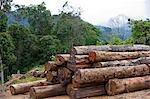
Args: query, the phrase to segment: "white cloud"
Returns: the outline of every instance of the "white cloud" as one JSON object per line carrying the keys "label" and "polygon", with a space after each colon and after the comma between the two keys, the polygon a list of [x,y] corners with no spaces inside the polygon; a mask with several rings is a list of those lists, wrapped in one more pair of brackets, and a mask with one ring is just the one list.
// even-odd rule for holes
{"label": "white cloud", "polygon": [[[120,14],[123,14],[129,17],[134,18],[144,18],[148,17],[146,13],[147,13],[145,7],[145,0],[68,0],[71,5],[77,7],[81,7],[83,12],[82,13],[81,18],[91,23],[96,24],[106,24],[106,23],[109,19],[110,18],[116,16]],[[51,10],[52,14],[57,14],[61,8],[62,6],[67,0],[18,0],[14,0],[15,3],[28,5],[31,4],[39,4],[43,1],[46,3],[47,8]]]}

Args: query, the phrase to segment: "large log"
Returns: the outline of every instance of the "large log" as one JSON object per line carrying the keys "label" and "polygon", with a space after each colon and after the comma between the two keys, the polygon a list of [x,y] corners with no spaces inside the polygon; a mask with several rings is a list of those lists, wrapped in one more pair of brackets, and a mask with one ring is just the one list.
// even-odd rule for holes
{"label": "large log", "polygon": [[59,82],[58,79],[58,75],[57,71],[46,71],[46,77],[47,81],[54,83],[58,83]]}
{"label": "large log", "polygon": [[[56,58],[57,64],[58,62],[60,66],[61,65],[67,63],[70,58],[70,54],[58,54],[57,56],[56,54]],[[75,59],[77,64],[84,64],[88,62],[89,62],[88,59],[88,55],[75,55]]]}
{"label": "large log", "polygon": [[91,67],[97,68],[110,67],[123,66],[133,66],[143,64],[150,64],[150,57],[141,57],[137,59],[122,60],[109,61],[103,62],[99,62],[93,63]]}
{"label": "large log", "polygon": [[73,75],[73,72],[68,69],[65,67],[60,67],[58,70],[58,79],[61,84],[64,85],[68,84],[71,80]]}
{"label": "large log", "polygon": [[106,82],[110,79],[117,78],[123,78],[130,77],[143,76],[149,74],[150,74],[150,67],[148,65],[142,64],[141,65],[133,66],[116,67],[112,67],[100,68],[84,69],[79,69],[75,74],[72,82],[74,85],[75,86],[81,87],[79,86],[83,84],[94,83],[102,83]]}
{"label": "large log", "polygon": [[79,65],[74,65],[68,64],[67,67],[69,69],[74,72],[75,72],[79,69],[89,68],[92,67],[91,64]]}
{"label": "large log", "polygon": [[99,46],[92,45],[88,46],[77,46],[73,47],[73,50],[72,48],[71,53],[76,54],[85,54],[85,55],[92,51],[107,51],[118,52],[133,51],[150,51],[150,46],[146,45],[107,45]]}
{"label": "large log", "polygon": [[78,69],[93,68],[98,68],[111,67],[126,66],[134,66],[142,64],[150,64],[150,57],[142,57],[135,59],[121,60],[110,61],[102,62],[96,62],[92,64],[78,65],[74,65],[68,64],[67,67],[68,68],[74,72],[78,70]]}
{"label": "large log", "polygon": [[106,94],[105,87],[104,85],[96,85],[98,86],[95,85],[87,87],[81,88],[74,88],[72,84],[69,84],[67,87],[67,93],[70,97],[72,99],[82,99],[87,97],[98,96]]}
{"label": "large log", "polygon": [[55,84],[57,85],[42,86],[38,87],[32,87],[30,90],[30,97],[33,99],[41,99],[54,96],[61,95],[65,95],[66,93],[66,88],[64,87],[60,84]]}
{"label": "large log", "polygon": [[89,52],[89,60],[92,62],[106,61],[117,60],[132,59],[138,58],[141,57],[150,57],[150,51],[146,51],[134,52],[112,52],[98,51],[91,51],[93,52]]}
{"label": "large log", "polygon": [[15,84],[10,86],[10,91],[12,95],[21,94],[25,93],[29,91],[31,87],[36,86],[41,86],[49,84],[45,81],[47,80],[40,80],[38,81],[31,82],[25,83]]}
{"label": "large log", "polygon": [[32,75],[35,77],[40,77],[44,78],[45,76],[45,72],[41,71],[33,71]]}
{"label": "large log", "polygon": [[60,64],[54,61],[49,61],[44,65],[45,67],[45,71],[53,71],[58,69],[58,64]]}
{"label": "large log", "polygon": [[63,65],[64,64],[69,60],[70,56],[70,54],[57,54],[56,57],[56,61],[60,64],[58,65]]}
{"label": "large log", "polygon": [[106,85],[106,90],[108,95],[114,95],[123,93],[128,92],[136,91],[144,89],[146,89],[150,88],[150,76],[145,76],[143,77],[128,78],[122,79],[113,79],[109,80],[107,84]]}

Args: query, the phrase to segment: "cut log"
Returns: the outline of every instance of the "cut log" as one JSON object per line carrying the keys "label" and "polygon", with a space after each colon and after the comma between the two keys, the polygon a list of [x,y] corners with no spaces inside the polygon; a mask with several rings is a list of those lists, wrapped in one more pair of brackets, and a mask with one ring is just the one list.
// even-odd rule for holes
{"label": "cut log", "polygon": [[56,56],[56,60],[59,65],[65,64],[69,59],[70,58],[70,54],[57,54]]}
{"label": "cut log", "polygon": [[70,97],[72,99],[80,99],[88,97],[96,96],[105,95],[106,93],[104,85],[93,86],[82,88],[73,88],[72,84],[69,84],[67,87],[67,93]]}
{"label": "cut log", "polygon": [[83,84],[92,83],[102,83],[106,82],[110,79],[117,78],[123,78],[130,77],[143,76],[149,74],[150,74],[149,66],[144,64],[140,64],[142,65],[132,66],[116,67],[111,67],[101,68],[85,69],[79,69],[75,74],[72,82],[74,85],[75,86],[79,86]]}
{"label": "cut log", "polygon": [[45,67],[45,71],[53,71],[57,70],[58,66],[59,63],[58,63],[54,61],[49,61],[44,65]]}
{"label": "cut log", "polygon": [[108,67],[124,66],[133,66],[143,64],[150,64],[150,57],[141,57],[137,59],[122,60],[111,61],[103,62],[99,62],[93,63],[91,67],[99,68]]}
{"label": "cut log", "polygon": [[44,78],[45,77],[45,73],[42,71],[35,71],[31,74],[35,77],[43,77]]}
{"label": "cut log", "polygon": [[74,72],[75,72],[79,69],[89,68],[92,67],[91,64],[79,65],[72,65],[68,64],[67,67],[69,69]]}
{"label": "cut log", "polygon": [[47,81],[55,83],[58,83],[58,76],[57,71],[47,71],[46,73],[46,77]]}
{"label": "cut log", "polygon": [[21,94],[25,93],[29,91],[31,87],[36,86],[40,86],[47,85],[48,84],[46,80],[41,80],[32,82],[25,83],[15,84],[10,86],[10,91],[12,95]]}
{"label": "cut log", "polygon": [[55,84],[57,85],[42,86],[38,87],[32,87],[30,90],[30,97],[33,99],[41,99],[54,96],[61,95],[65,95],[66,93],[66,88],[64,87],[60,84]]}
{"label": "cut log", "polygon": [[118,52],[133,51],[150,51],[150,46],[146,45],[108,45],[98,46],[93,45],[89,46],[79,46],[73,47],[73,49],[71,51],[72,54],[83,54],[87,55],[89,52],[94,51],[107,51]]}
{"label": "cut log", "polygon": [[128,92],[136,91],[144,89],[146,89],[150,88],[150,76],[145,76],[143,77],[128,78],[122,79],[113,79],[109,80],[107,84],[106,85],[106,90],[108,95],[114,95],[123,93]]}
{"label": "cut log", "polygon": [[62,85],[66,85],[67,84],[71,81],[73,73],[73,72],[68,69],[65,67],[60,67],[58,70],[58,77],[59,81]]}
{"label": "cut log", "polygon": [[89,60],[92,62],[106,61],[117,60],[132,59],[138,58],[141,57],[150,57],[150,51],[146,51],[136,52],[111,52],[97,51],[92,51],[94,52],[89,52]]}
{"label": "cut log", "polygon": [[[60,65],[65,64],[66,66],[65,62],[66,64],[70,58],[70,54],[60,54],[56,55],[57,64],[58,62],[59,64]],[[80,64],[80,65],[84,64],[89,63],[89,59],[88,55],[75,55],[76,64]]]}

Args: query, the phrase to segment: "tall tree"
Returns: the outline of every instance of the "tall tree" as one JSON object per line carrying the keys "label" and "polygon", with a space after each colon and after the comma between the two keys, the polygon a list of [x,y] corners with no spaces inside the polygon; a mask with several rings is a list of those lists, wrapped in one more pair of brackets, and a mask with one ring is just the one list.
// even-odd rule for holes
{"label": "tall tree", "polygon": [[72,6],[67,3],[69,2],[67,2],[63,5],[61,13],[57,16],[55,16],[53,32],[57,34],[58,37],[61,41],[63,46],[64,45],[66,47],[67,51],[74,45],[78,45],[93,44],[95,43],[96,45],[96,40],[98,40],[97,35],[99,33],[98,29],[95,28],[95,27],[88,23],[83,21],[80,17],[81,13],[80,8],[75,8]]}
{"label": "tall tree", "polygon": [[150,45],[150,20],[129,20],[132,25],[132,33],[133,39],[135,42],[136,43],[145,44]]}
{"label": "tall tree", "polygon": [[51,17],[51,13],[50,11],[46,9],[44,1],[43,3],[38,5],[22,6],[17,6],[16,5],[17,9],[18,14],[17,15],[21,17],[27,18],[30,25],[33,33],[40,35],[44,35],[51,34],[52,26]]}
{"label": "tall tree", "polygon": [[21,70],[25,67],[31,64],[32,62],[33,64],[36,58],[35,54],[38,54],[36,53],[38,49],[38,47],[36,45],[37,41],[37,37],[33,34],[32,35],[29,29],[29,28],[26,27],[22,25],[18,24],[14,24],[12,25],[8,28],[9,35],[10,34],[12,37],[14,42],[15,48],[15,54],[17,58],[16,63],[17,68],[15,68]]}
{"label": "tall tree", "polygon": [[5,70],[8,72],[5,72],[6,76],[4,77],[6,77],[12,73],[13,71],[12,70],[14,65],[16,61],[16,57],[14,53],[15,51],[15,46],[14,46],[12,37],[7,33],[5,32],[1,33],[0,34],[0,54],[2,58],[3,62],[4,68],[8,68]]}

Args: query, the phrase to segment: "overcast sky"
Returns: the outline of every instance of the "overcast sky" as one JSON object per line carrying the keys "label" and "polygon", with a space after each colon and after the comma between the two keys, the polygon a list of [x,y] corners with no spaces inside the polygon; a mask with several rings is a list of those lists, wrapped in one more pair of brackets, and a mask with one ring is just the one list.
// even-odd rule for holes
{"label": "overcast sky", "polygon": [[43,1],[46,3],[46,7],[53,13],[51,14],[57,14],[59,13],[59,9],[61,9],[63,4],[67,1],[69,2],[69,4],[75,7],[79,7],[82,9],[82,13],[81,17],[82,19],[91,23],[95,25],[99,25],[99,24],[103,25],[107,25],[108,20],[112,17],[114,17],[121,14],[125,15],[131,18],[141,19],[141,18],[145,19],[146,18],[150,18],[150,0],[13,0],[15,2],[13,3],[24,5],[36,4],[40,4]]}

